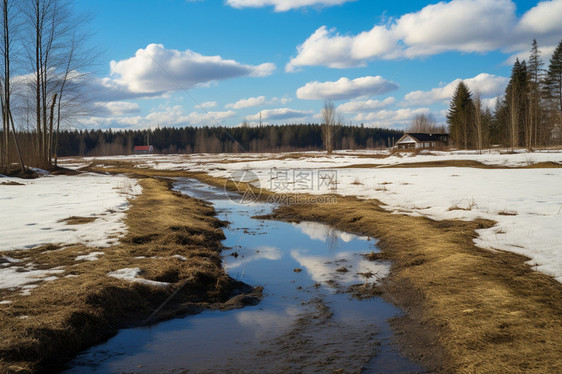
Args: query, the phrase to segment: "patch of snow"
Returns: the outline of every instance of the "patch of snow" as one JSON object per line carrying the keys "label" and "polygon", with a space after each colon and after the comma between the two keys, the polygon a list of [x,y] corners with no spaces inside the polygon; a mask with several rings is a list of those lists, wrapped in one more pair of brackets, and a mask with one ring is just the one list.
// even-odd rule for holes
{"label": "patch of snow", "polygon": [[140,268],[126,268],[118,270],[108,273],[108,276],[119,279],[143,284],[156,287],[169,287],[171,284],[167,282],[162,282],[144,279],[139,277],[142,272]]}
{"label": "patch of snow", "polygon": [[[106,247],[111,245],[115,238],[123,235],[127,228],[123,221],[128,200],[141,192],[141,187],[132,179],[122,176],[103,176],[95,174],[84,174],[75,176],[49,176],[31,180],[17,180],[25,185],[16,188],[0,185],[0,251],[31,248],[50,243],[81,243],[96,247]],[[94,216],[98,217],[94,222],[78,225],[68,225],[63,220],[72,216],[89,217]]]}
{"label": "patch of snow", "polygon": [[31,288],[31,283],[46,281],[51,281],[59,278],[53,274],[59,274],[65,271],[63,270],[56,270],[52,269],[46,270],[31,270],[28,268],[12,266],[14,267],[0,269],[0,289],[14,289],[21,288],[26,289]]}
{"label": "patch of snow", "polygon": [[90,254],[86,255],[80,255],[75,258],[75,261],[95,261],[99,260],[99,256],[103,255],[105,253],[103,252],[91,252]]}
{"label": "patch of snow", "polygon": [[187,259],[186,257],[179,255],[173,255],[172,257],[180,259],[182,261],[186,261]]}
{"label": "patch of snow", "polygon": [[4,301],[0,301],[0,305],[4,305],[11,304],[14,302],[10,300],[2,300]]}

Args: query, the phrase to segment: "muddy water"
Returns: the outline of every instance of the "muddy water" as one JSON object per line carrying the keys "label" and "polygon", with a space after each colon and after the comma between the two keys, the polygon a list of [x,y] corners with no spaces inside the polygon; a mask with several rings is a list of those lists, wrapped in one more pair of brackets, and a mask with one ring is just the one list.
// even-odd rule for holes
{"label": "muddy water", "polygon": [[251,285],[264,287],[265,298],[259,305],[231,311],[207,311],[195,316],[163,322],[149,327],[122,330],[114,338],[81,354],[70,363],[67,373],[189,373],[193,372],[264,373],[316,372],[371,373],[387,372],[414,373],[423,370],[405,358],[390,344],[391,332],[386,321],[400,313],[397,309],[378,298],[360,300],[345,292],[350,285],[374,282],[388,272],[388,264],[367,261],[362,255],[377,250],[375,240],[338,231],[322,224],[307,222],[295,224],[255,219],[251,217],[269,213],[273,207],[266,203],[241,204],[239,195],[228,195],[222,190],[191,180],[180,180],[175,188],[186,194],[212,202],[221,219],[230,222],[225,231],[224,263],[230,275]]}

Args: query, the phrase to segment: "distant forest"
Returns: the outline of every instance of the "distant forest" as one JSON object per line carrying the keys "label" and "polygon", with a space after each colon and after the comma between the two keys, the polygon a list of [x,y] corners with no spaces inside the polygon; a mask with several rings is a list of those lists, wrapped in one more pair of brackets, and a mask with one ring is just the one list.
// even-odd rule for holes
{"label": "distant forest", "polygon": [[[124,155],[133,153],[134,146],[150,144],[155,148],[155,152],[167,154],[174,153],[223,153],[246,152],[273,152],[319,150],[324,149],[321,124],[293,124],[280,126],[267,125],[260,127],[188,127],[176,128],[166,127],[147,130],[88,130],[60,131],[57,157],[76,156],[91,156]],[[333,131],[333,149],[358,149],[386,147],[399,139],[404,132],[394,130],[356,126],[334,126]]]}

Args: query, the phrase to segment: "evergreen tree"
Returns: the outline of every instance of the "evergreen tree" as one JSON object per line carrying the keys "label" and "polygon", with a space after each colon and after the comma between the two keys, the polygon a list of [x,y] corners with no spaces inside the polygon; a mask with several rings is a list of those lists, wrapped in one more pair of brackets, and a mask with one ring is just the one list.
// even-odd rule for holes
{"label": "evergreen tree", "polygon": [[470,92],[465,83],[461,81],[457,86],[451,102],[449,111],[447,115],[447,121],[449,124],[449,132],[454,143],[459,147],[466,149],[472,146],[472,142],[470,140],[471,132],[469,128],[473,112],[473,105]]}
{"label": "evergreen tree", "polygon": [[522,63],[517,58],[512,70],[512,74],[506,89],[505,102],[508,109],[509,116],[508,123],[506,124],[508,136],[507,143],[512,149],[521,145],[520,141],[525,138],[525,121],[528,104],[527,106],[528,79],[526,63],[523,59]]}
{"label": "evergreen tree", "polygon": [[539,50],[537,41],[534,39],[532,44],[527,71],[528,71],[528,117],[526,121],[525,132],[525,139],[527,148],[531,149],[539,143],[539,135],[542,131],[541,120],[541,97],[543,77],[543,69],[542,67],[544,64],[540,56],[541,51]]}
{"label": "evergreen tree", "polygon": [[551,127],[552,136],[560,138],[562,126],[562,39],[554,51],[549,64],[548,71],[545,78],[545,90],[550,103],[549,107],[553,109],[549,111],[552,124]]}

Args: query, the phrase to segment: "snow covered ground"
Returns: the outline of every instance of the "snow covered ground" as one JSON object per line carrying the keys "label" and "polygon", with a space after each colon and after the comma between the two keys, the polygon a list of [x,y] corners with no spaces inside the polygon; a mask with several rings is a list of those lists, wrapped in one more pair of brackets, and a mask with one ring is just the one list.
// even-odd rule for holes
{"label": "snow covered ground", "polygon": [[[491,228],[479,231],[475,243],[482,248],[515,252],[530,257],[529,263],[537,270],[554,277],[562,283],[562,168],[512,169],[487,169],[460,167],[414,168],[380,168],[387,165],[433,161],[468,160],[505,167],[520,167],[542,162],[562,163],[562,152],[539,152],[529,153],[522,151],[511,154],[501,154],[497,150],[481,154],[474,152],[434,152],[412,156],[408,154],[390,155],[385,151],[342,151],[330,156],[316,152],[292,154],[192,155],[150,155],[123,157],[136,162],[138,167],[148,167],[206,172],[219,177],[230,177],[234,171],[250,170],[258,177],[254,184],[273,191],[317,194],[332,193],[369,199],[377,199],[390,211],[427,216],[435,220],[451,219],[472,220],[478,218],[494,220],[498,224]],[[90,163],[91,159],[67,160],[70,166],[78,167]],[[327,179],[337,177],[337,184],[326,183]],[[353,165],[375,165],[370,168],[353,167]]]}
{"label": "snow covered ground", "polygon": [[[123,221],[128,203],[128,199],[141,192],[140,186],[133,180],[123,176],[105,176],[93,174],[84,174],[75,176],[45,176],[36,179],[28,180],[0,176],[0,289],[21,290],[20,295],[27,295],[40,283],[57,279],[64,270],[60,268],[55,268],[43,270],[37,269],[35,264],[5,256],[2,252],[10,250],[24,250],[46,244],[70,244],[79,243],[94,247],[106,247],[114,244],[127,228]],[[94,252],[87,255],[77,257],[76,261],[95,261],[104,252]],[[85,217],[90,219],[83,223],[70,225],[68,221],[69,217]],[[2,300],[4,304],[11,300]]]}
{"label": "snow covered ground", "polygon": [[[82,243],[94,247],[106,247],[114,244],[127,228],[123,221],[128,203],[128,199],[141,192],[140,186],[132,179],[122,176],[106,176],[94,174],[84,174],[75,176],[48,176],[30,180],[0,177],[0,247],[0,251],[30,248],[49,243],[62,244]],[[71,225],[64,221],[73,216],[93,218],[93,222]]]}

